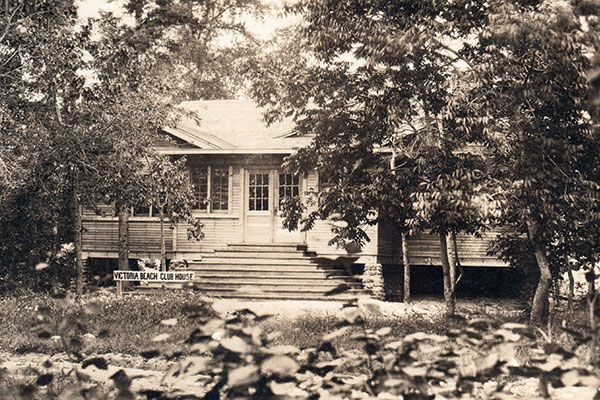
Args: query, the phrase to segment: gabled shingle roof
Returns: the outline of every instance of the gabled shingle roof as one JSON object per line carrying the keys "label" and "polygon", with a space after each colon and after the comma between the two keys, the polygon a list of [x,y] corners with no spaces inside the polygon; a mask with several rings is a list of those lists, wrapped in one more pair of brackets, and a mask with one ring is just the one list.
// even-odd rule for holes
{"label": "gabled shingle roof", "polygon": [[194,113],[196,117],[183,116],[175,128],[165,128],[166,132],[208,152],[246,152],[259,151],[263,152],[274,151],[281,152],[290,151],[308,145],[312,138],[290,135],[294,127],[293,121],[289,120],[274,123],[267,127],[263,117],[263,110],[257,107],[255,103],[250,100],[204,100],[200,101],[187,101],[180,104],[180,108]]}

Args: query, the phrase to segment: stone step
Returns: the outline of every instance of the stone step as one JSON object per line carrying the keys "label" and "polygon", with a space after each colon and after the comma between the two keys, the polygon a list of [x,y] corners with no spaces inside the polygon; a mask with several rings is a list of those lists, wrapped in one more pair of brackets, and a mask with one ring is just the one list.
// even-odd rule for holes
{"label": "stone step", "polygon": [[214,294],[236,296],[259,296],[263,297],[271,295],[300,296],[309,296],[328,297],[328,292],[330,296],[347,295],[348,296],[364,294],[363,290],[352,288],[348,288],[341,292],[332,293],[332,289],[314,288],[305,287],[301,290],[294,286],[283,286],[259,288],[254,286],[250,286],[240,285],[236,286],[232,285],[224,285],[214,286],[210,285],[194,284],[194,288],[198,290],[208,292]]}
{"label": "stone step", "polygon": [[208,256],[199,261],[194,261],[187,264],[190,265],[221,264],[230,265],[255,265],[259,264],[266,265],[308,265],[317,264],[312,262],[310,258],[258,258],[260,257],[252,258],[241,258],[243,257],[235,258],[221,257],[214,255],[216,256]]}
{"label": "stone step", "polygon": [[196,264],[192,265],[188,268],[178,269],[178,271],[214,271],[229,272],[233,271],[240,272],[288,272],[305,274],[303,273],[337,273],[337,274],[350,276],[353,274],[347,273],[345,269],[341,267],[325,266],[321,266],[309,264],[305,265],[278,265],[274,264],[268,265],[263,265],[259,264],[249,265],[222,263],[206,263],[204,264]]}
{"label": "stone step", "polygon": [[366,295],[362,292],[343,294],[337,294],[328,296],[316,294],[309,294],[296,292],[284,293],[253,294],[237,293],[213,291],[207,291],[206,295],[217,298],[243,300],[254,301],[285,300],[310,301],[326,301],[349,302],[353,301]]}
{"label": "stone step", "polygon": [[266,279],[280,278],[293,279],[298,279],[302,280],[311,279],[323,280],[328,279],[334,279],[357,280],[358,277],[342,274],[336,271],[326,272],[327,271],[311,272],[283,271],[256,271],[234,270],[230,271],[216,270],[194,270],[195,277],[221,277],[229,279],[247,278]]}
{"label": "stone step", "polygon": [[216,261],[210,260],[204,261],[196,261],[188,264],[188,267],[182,269],[225,269],[229,268],[255,270],[265,269],[270,270],[287,270],[294,271],[298,270],[305,271],[326,271],[330,270],[345,271],[351,270],[351,268],[346,268],[341,265],[335,264],[298,263],[284,261],[264,263],[260,260],[254,260],[254,262],[239,262],[236,260],[220,260]]}
{"label": "stone step", "polygon": [[307,246],[303,244],[293,243],[228,243],[226,249],[228,250],[244,252],[246,251],[253,252],[264,252],[268,251],[273,252],[279,252],[283,253],[290,252],[295,253],[293,252],[303,251],[307,250]]}
{"label": "stone step", "polygon": [[215,257],[229,258],[233,259],[242,258],[254,258],[263,259],[267,258],[288,259],[303,259],[307,258],[310,259],[311,255],[307,254],[303,251],[285,252],[259,251],[241,251],[229,249],[221,250],[220,248],[219,250],[215,250],[214,254],[210,254],[203,257],[205,259]]}
{"label": "stone step", "polygon": [[206,276],[204,275],[200,276],[196,275],[194,281],[196,283],[218,284],[249,285],[263,286],[278,285],[298,286],[333,287],[342,284],[359,288],[360,282],[350,278],[346,279],[342,277],[321,278],[305,277],[234,277],[226,275]]}

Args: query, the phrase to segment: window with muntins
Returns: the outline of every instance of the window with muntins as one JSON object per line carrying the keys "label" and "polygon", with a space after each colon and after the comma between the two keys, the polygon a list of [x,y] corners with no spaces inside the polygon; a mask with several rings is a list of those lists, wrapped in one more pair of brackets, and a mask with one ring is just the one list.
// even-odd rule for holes
{"label": "window with muntins", "polygon": [[208,167],[193,167],[191,170],[191,179],[194,186],[195,193],[195,199],[196,201],[194,207],[196,209],[206,210],[208,203]]}
{"label": "window with muntins", "polygon": [[229,205],[230,167],[195,166],[190,168],[191,180],[194,186],[196,202],[194,208],[208,212],[219,211],[229,211]]}
{"label": "window with muntins", "polygon": [[269,211],[269,173],[249,173],[249,211]]}
{"label": "window with muntins", "polygon": [[228,210],[229,182],[229,167],[216,167],[212,169],[212,185],[211,196],[212,210],[217,210],[219,211]]}
{"label": "window with muntins", "polygon": [[284,173],[280,173],[279,176],[278,196],[280,205],[285,197],[295,197],[299,196],[299,177],[296,175]]}

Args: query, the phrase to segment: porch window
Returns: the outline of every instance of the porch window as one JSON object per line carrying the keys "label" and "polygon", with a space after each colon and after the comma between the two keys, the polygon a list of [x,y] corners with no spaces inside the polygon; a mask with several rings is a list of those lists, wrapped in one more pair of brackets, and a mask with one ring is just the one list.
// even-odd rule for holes
{"label": "porch window", "polygon": [[229,210],[230,183],[231,167],[197,166],[190,168],[191,180],[194,185],[196,204],[193,208],[210,212],[216,211],[220,212]]}
{"label": "porch window", "polygon": [[131,216],[134,217],[149,217],[153,216],[152,209],[151,205],[140,205],[142,206],[138,206],[132,207],[131,212]]}
{"label": "porch window", "polygon": [[249,211],[269,211],[269,173],[249,173]]}
{"label": "porch window", "polygon": [[212,168],[212,189],[211,187],[212,210],[217,210],[221,211],[228,210],[229,181],[229,169],[225,167]]}
{"label": "porch window", "polygon": [[278,192],[279,204],[281,205],[282,201],[287,197],[299,197],[299,177],[296,175],[284,173],[280,173],[279,176],[279,187]]}
{"label": "porch window", "polygon": [[207,167],[193,167],[191,170],[191,180],[194,185],[195,193],[195,198],[196,202],[193,208],[197,209],[206,210],[208,205],[208,171]]}

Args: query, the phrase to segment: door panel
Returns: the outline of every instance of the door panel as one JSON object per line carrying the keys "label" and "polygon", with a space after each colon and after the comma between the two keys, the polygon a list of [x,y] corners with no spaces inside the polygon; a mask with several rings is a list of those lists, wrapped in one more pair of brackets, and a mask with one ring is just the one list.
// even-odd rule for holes
{"label": "door panel", "polygon": [[245,236],[244,240],[247,242],[273,242],[273,215],[274,209],[273,204],[273,181],[271,171],[265,170],[251,170],[247,172],[245,194],[246,204],[246,223]]}

